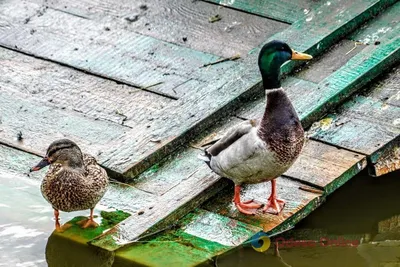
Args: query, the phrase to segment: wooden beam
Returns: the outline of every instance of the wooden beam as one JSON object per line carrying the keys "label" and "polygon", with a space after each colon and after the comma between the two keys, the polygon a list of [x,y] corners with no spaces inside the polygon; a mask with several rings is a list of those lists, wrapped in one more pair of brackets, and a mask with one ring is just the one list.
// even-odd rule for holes
{"label": "wooden beam", "polygon": [[252,1],[240,0],[233,1],[225,0],[204,0],[211,3],[218,4],[222,6],[239,10],[249,13],[254,14],[268,18],[270,18],[288,23],[293,23],[302,18],[311,12],[321,4],[317,2],[308,1],[304,0],[298,1],[292,1],[288,0],[280,1],[275,0],[266,2],[261,0],[250,0]]}

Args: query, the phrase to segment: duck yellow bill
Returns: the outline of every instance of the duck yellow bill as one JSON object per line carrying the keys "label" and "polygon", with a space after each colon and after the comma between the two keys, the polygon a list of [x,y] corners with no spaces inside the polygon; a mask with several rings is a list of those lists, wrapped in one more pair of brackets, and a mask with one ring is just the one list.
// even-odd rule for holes
{"label": "duck yellow bill", "polygon": [[295,51],[296,50],[292,50],[292,58],[290,59],[295,60],[309,60],[313,58],[311,55]]}

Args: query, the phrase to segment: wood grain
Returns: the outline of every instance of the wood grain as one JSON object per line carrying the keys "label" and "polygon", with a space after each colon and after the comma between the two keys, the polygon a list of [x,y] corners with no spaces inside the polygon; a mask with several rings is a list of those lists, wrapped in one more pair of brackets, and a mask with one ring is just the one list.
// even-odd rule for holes
{"label": "wood grain", "polygon": [[397,119],[400,118],[400,108],[383,103],[379,101],[362,96],[358,96],[348,102],[339,110],[338,114],[332,114],[327,116],[326,121],[330,122],[324,126],[316,124],[312,134],[313,138],[338,146],[368,155],[374,154],[398,136],[400,132],[400,126]]}
{"label": "wood grain", "polygon": [[299,157],[294,164],[284,175],[321,189],[327,194],[330,194],[346,182],[356,174],[365,168],[367,164],[366,159],[364,155],[348,151],[344,149],[339,149],[333,146],[311,140],[308,140],[305,145]]}
{"label": "wood grain", "polygon": [[287,0],[281,1],[274,0],[272,1],[252,0],[248,1],[244,0],[204,0],[206,1],[228,7],[244,11],[253,14],[259,15],[265,17],[270,18],[289,23],[293,23],[303,17],[310,12],[310,10],[317,8],[321,4],[317,1],[308,0],[294,1]]}
{"label": "wood grain", "polygon": [[[236,54],[245,57],[249,51],[270,36],[286,28],[287,24],[255,16],[227,8],[222,8],[212,4],[201,1],[171,0],[149,0],[145,2],[122,0],[124,1],[112,0],[99,1],[95,0],[74,1],[52,0],[42,3],[51,8],[100,22],[113,31],[124,30],[138,33],[165,41],[181,45],[189,48],[214,54],[223,57],[230,57]],[[210,23],[209,18],[218,14],[223,18],[215,23]],[[40,3],[44,2],[40,0],[31,0]]]}
{"label": "wood grain", "polygon": [[118,84],[112,81],[83,73],[79,71],[53,63],[28,56],[4,48],[0,48],[0,72],[4,74],[0,78],[0,87],[32,101],[38,103],[59,109],[81,114],[85,116],[100,120],[104,120],[132,127],[138,132],[141,124],[145,127],[149,126],[156,113],[160,112],[172,102],[173,100],[148,92],[122,84]]}

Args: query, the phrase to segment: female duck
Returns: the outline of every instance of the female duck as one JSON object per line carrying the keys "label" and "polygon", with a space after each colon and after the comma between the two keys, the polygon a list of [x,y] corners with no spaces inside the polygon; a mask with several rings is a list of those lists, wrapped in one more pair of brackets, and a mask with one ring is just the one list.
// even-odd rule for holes
{"label": "female duck", "polygon": [[281,86],[280,79],[280,68],[282,64],[291,59],[297,60],[302,59],[306,60],[312,58],[312,56],[294,51],[286,43],[279,41],[272,41],[263,46],[259,54],[258,63],[262,78],[267,100],[265,111],[261,120],[254,120],[244,121],[229,131],[217,142],[206,150],[203,158],[213,171],[222,176],[231,179],[235,184],[234,202],[238,210],[245,214],[254,214],[256,209],[262,205],[252,201],[240,202],[240,189],[242,184],[250,184],[271,181],[272,191],[267,203],[262,210],[276,215],[283,209],[285,202],[277,198],[275,179],[286,171],[294,162],[298,156],[304,144],[304,132],[297,114],[289,99]]}
{"label": "female duck", "polygon": [[41,185],[41,190],[43,197],[53,206],[57,231],[66,230],[60,227],[59,218],[59,210],[67,212],[90,209],[90,218],[80,222],[83,228],[92,227],[97,227],[97,223],[93,219],[93,210],[95,206],[105,194],[108,184],[108,177],[106,171],[97,164],[96,160],[92,156],[82,153],[79,147],[73,142],[67,139],[61,139],[52,143],[47,150],[46,156],[34,167],[30,171],[36,171],[48,165],[51,165]]}

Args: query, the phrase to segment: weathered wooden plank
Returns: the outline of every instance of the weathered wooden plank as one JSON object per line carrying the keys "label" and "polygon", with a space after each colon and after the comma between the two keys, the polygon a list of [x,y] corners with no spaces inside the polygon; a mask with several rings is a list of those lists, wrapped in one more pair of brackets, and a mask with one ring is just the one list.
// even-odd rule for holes
{"label": "weathered wooden plank", "polygon": [[[321,194],[304,191],[298,188],[305,185],[304,184],[285,177],[279,177],[277,180],[277,195],[286,200],[286,205],[284,209],[278,216],[264,213],[260,211],[255,216],[246,216],[237,211],[232,201],[233,195],[233,186],[228,187],[215,196],[209,199],[202,207],[207,210],[254,226],[262,228],[264,232],[280,231],[296,223],[317,207],[320,200]],[[246,185],[242,188],[241,197],[244,200],[252,199],[260,203],[265,203],[271,191],[270,182],[251,185]]]}
{"label": "weathered wooden plank", "polygon": [[130,86],[119,84],[109,80],[86,74],[82,72],[47,61],[42,60],[19,53],[8,49],[0,48],[0,71],[2,75],[0,78],[0,88],[17,94],[36,103],[41,103],[59,109],[63,109],[77,112],[96,119],[110,121],[135,128],[138,132],[141,124],[145,131],[149,131],[148,126],[156,111],[159,112],[169,105],[173,100],[144,91]]}
{"label": "weathered wooden plank", "polygon": [[389,7],[377,17],[376,17],[371,21],[362,27],[361,27],[347,37],[348,39],[361,42],[365,44],[374,45],[376,41],[380,42],[380,38],[389,31],[393,31],[396,27],[396,26],[400,21],[400,3],[397,3],[390,7]]}
{"label": "weathered wooden plank", "polygon": [[[288,29],[273,36],[272,39],[277,39],[287,41],[294,49],[308,53],[315,56],[320,54],[356,28],[384,9],[397,1],[393,0],[385,1],[366,0],[361,2],[347,1],[328,1],[318,8],[308,13],[306,17],[300,19],[291,25]],[[297,65],[302,63],[293,61],[283,66],[284,73],[289,72]]]}
{"label": "weathered wooden plank", "polygon": [[[179,221],[179,228],[167,231],[148,239],[146,243],[137,243],[133,245],[124,247],[116,252],[115,264],[124,262],[128,267],[128,264],[138,263],[153,266],[164,266],[170,264],[184,266],[194,266],[208,260],[211,261],[211,258],[241,244],[261,229],[214,213],[199,209],[194,211]],[[157,253],[151,253],[150,249],[158,251]],[[198,253],[193,258],[193,250]]]}
{"label": "weathered wooden plank", "polygon": [[143,206],[141,212],[134,214],[121,225],[120,224],[116,232],[110,230],[109,235],[114,236],[118,236],[118,241],[113,244],[109,243],[109,237],[105,238],[103,237],[93,242],[94,245],[104,247],[109,250],[113,250],[118,247],[129,243],[148,233],[151,233],[169,225],[189,212],[225,186],[226,182],[222,181],[218,182],[221,178],[212,173],[208,166],[196,158],[200,151],[191,148],[182,153],[175,155],[164,164],[159,167],[155,166],[141,175],[130,184],[135,187],[158,196],[156,201]]}
{"label": "weathered wooden plank", "polygon": [[[227,8],[222,9],[218,6],[201,1],[169,0],[148,0],[145,4],[139,1],[135,2],[126,0],[120,1],[116,0],[96,1],[91,0],[77,1],[68,1],[54,0],[45,3],[48,7],[72,14],[101,22],[113,31],[120,29],[135,32],[169,42],[174,43],[200,51],[206,52],[225,57],[230,57],[236,54],[246,57],[248,52],[268,37],[286,28],[287,24],[238,11]],[[209,18],[218,14],[223,19],[214,23],[210,23]],[[40,0],[30,0],[37,2],[43,2]]]}
{"label": "weathered wooden plank", "polygon": [[369,90],[367,93],[367,96],[381,101],[382,102],[393,106],[400,107],[400,66],[397,66],[392,70],[379,79],[373,86],[373,90]]}
{"label": "weathered wooden plank", "polygon": [[229,61],[206,68],[199,68],[204,64],[218,60],[219,57],[186,48],[135,33],[124,30],[106,30],[105,25],[52,9],[47,9],[42,15],[31,18],[27,24],[15,25],[15,29],[3,32],[0,44],[7,47],[21,51],[43,58],[48,59],[99,75],[164,95],[176,99],[195,90],[199,90],[202,86],[188,86],[187,81],[194,80],[201,83],[221,74],[234,63]]}
{"label": "weathered wooden plank", "polygon": [[393,140],[378,151],[371,155],[370,156],[370,163],[369,174],[373,176],[380,176],[400,169],[400,138],[399,136]]}
{"label": "weathered wooden plank", "polygon": [[308,140],[303,149],[301,154],[294,164],[284,175],[314,186],[323,190],[326,194],[330,194],[367,166],[366,156],[359,154],[311,140]]}
{"label": "weathered wooden plank", "polygon": [[40,5],[23,0],[21,1],[8,0],[4,0],[0,2],[0,33],[10,30],[14,30],[15,25],[21,24],[29,22],[30,18],[41,13],[43,9]]}
{"label": "weathered wooden plank", "polygon": [[312,10],[319,6],[322,3],[311,1],[306,0],[296,1],[274,1],[250,0],[252,1],[240,0],[233,1],[227,0],[204,0],[206,1],[228,7],[244,11],[253,14],[259,15],[265,17],[270,18],[289,23],[292,23],[300,19],[306,15]]}
{"label": "weathered wooden plank", "polygon": [[[6,88],[1,88],[0,92],[1,120],[0,142],[9,143],[13,143],[19,146],[30,148],[37,154],[43,156],[49,144],[55,140],[67,136],[78,143],[85,151],[98,157],[100,162],[104,161],[108,158],[103,156],[102,152],[109,150],[110,144],[121,141],[128,131],[126,127],[114,123],[86,118],[78,114],[64,110],[57,109],[27,100],[26,97],[8,92]],[[17,137],[20,132],[23,140],[19,141]]]}
{"label": "weathered wooden plank", "polygon": [[396,138],[397,138],[400,132],[400,125],[397,120],[400,116],[400,109],[394,106],[388,105],[376,100],[367,98],[363,96],[358,96],[344,104],[337,114],[328,115],[321,123],[315,123],[311,135],[314,138],[341,147],[362,153],[366,155],[370,155],[375,153]]}
{"label": "weathered wooden plank", "polygon": [[319,91],[322,95],[313,95],[314,99],[304,99],[307,101],[311,100],[308,105],[313,105],[312,109],[307,109],[302,115],[306,126],[310,126],[311,122],[320,117],[328,110],[332,108],[332,105],[336,105],[342,102],[346,98],[357,90],[365,85],[383,72],[390,68],[394,63],[400,59],[400,39],[396,31],[388,33],[382,41],[382,44],[378,46],[368,46],[360,53],[351,58],[344,66],[324,80],[319,85]]}
{"label": "weathered wooden plank", "polygon": [[236,247],[249,239],[257,232],[261,231],[261,228],[238,221],[202,209],[198,209],[181,219],[182,224],[181,228],[184,233],[213,242],[220,244],[227,247]]}
{"label": "weathered wooden plank", "polygon": [[319,83],[341,67],[350,59],[355,55],[359,53],[366,46],[362,45],[356,45],[355,41],[346,40],[342,40],[336,44],[328,51],[320,57],[310,62],[301,69],[301,71],[296,74],[295,77],[298,78],[313,82],[317,84]]}

